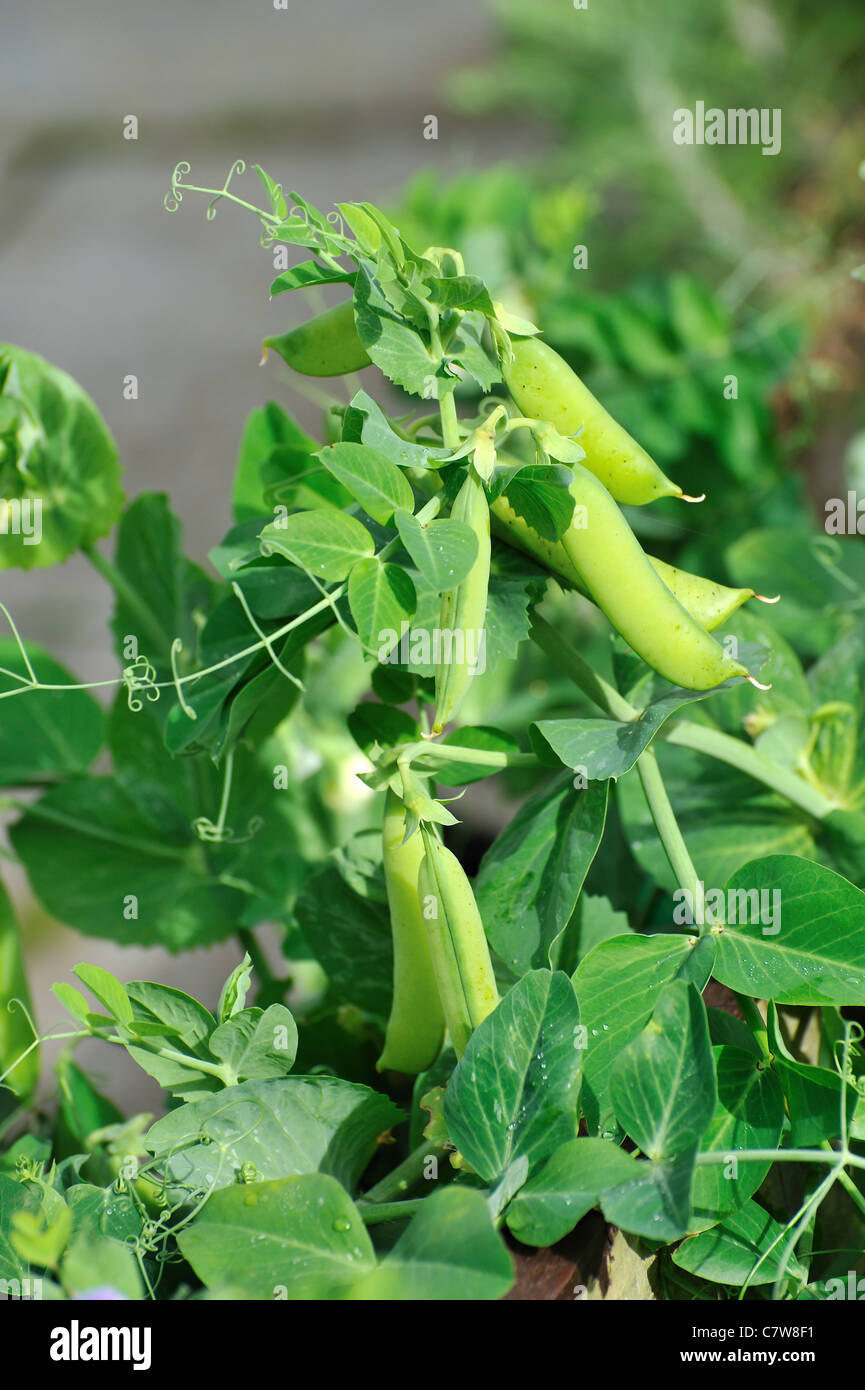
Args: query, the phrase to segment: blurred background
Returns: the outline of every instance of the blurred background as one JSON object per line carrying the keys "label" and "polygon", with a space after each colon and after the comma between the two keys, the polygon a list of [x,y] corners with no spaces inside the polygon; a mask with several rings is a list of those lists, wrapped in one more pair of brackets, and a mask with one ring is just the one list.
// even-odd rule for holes
{"label": "blurred background", "polygon": [[[174,164],[189,161],[191,182],[218,188],[235,158],[258,164],[319,206],[361,198],[386,205],[409,242],[456,245],[506,302],[536,320],[610,408],[689,492],[709,491],[714,511],[706,520],[661,506],[635,520],[664,557],[730,579],[728,549],[741,532],[762,524],[804,534],[822,524],[825,500],[865,483],[861,373],[865,354],[864,287],[850,275],[865,258],[865,100],[862,7],[850,0],[817,7],[802,0],[727,0],[705,10],[677,0],[609,0],[578,11],[569,0],[403,1],[320,0],[315,6],[222,0],[46,0],[5,16],[1,60],[0,338],[37,352],[68,371],[95,400],[118,442],[127,494],[166,489],[185,528],[187,554],[200,563],[230,524],[228,497],[244,421],[269,396],[281,401],[309,430],[318,431],[324,400],[271,362],[259,368],[260,342],[304,316],[299,299],[268,301],[273,256],[258,245],[255,220],[227,204],[207,223],[204,200],[189,193],[173,217],[162,208]],[[117,674],[106,627],[112,595],[84,559],[44,572],[0,571],[0,595],[26,637],[46,647],[83,680]],[[20,906],[40,1024],[56,1019],[48,987],[82,958],[211,996],[238,957],[236,943],[176,957],[89,940],[45,918],[13,864],[3,872]],[[700,100],[708,106],[781,108],[781,154],[765,158],[755,146],[676,146],[671,114]],[[108,1089],[136,1108],[149,1104],[146,1077],[117,1073]],[[492,832],[509,813],[479,790],[471,812]],[[736,410],[723,397],[722,380],[732,370],[739,381]],[[234,189],[255,202],[259,191],[250,173]],[[123,399],[126,375],[138,378],[138,400]],[[348,745],[328,755],[351,766]],[[532,716],[550,691],[536,688]],[[138,138],[123,138],[133,116]]]}

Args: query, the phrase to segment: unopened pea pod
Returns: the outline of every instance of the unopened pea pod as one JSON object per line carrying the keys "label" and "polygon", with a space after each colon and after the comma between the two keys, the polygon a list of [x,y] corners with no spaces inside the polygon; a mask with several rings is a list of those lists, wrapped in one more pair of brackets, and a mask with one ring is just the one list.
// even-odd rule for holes
{"label": "unopened pea pod", "polygon": [[475,468],[471,467],[451,510],[451,517],[469,525],[477,537],[478,552],[470,572],[458,587],[443,593],[440,614],[440,627],[443,634],[449,634],[442,643],[442,658],[436,669],[436,703],[433,732],[438,733],[455,717],[467,693],[478,662],[484,638],[491,552],[490,537],[490,510],[483,484]]}
{"label": "unopened pea pod", "polygon": [[[646,555],[652,567],[685,610],[708,631],[712,631],[723,623],[744,603],[755,595],[753,589],[728,587],[672,566],[654,556]],[[502,539],[536,559],[573,587],[585,593],[586,589],[567,551],[561,542],[553,542],[539,535],[508,503],[506,496],[501,496],[490,506],[493,529]]]}
{"label": "unopened pea pod", "polygon": [[587,454],[583,465],[602,481],[614,499],[623,504],[642,505],[664,496],[682,496],[682,489],[665,476],[650,456],[608,412],[565,361],[547,344],[538,338],[512,339],[513,361],[502,364],[504,380],[516,404],[526,417],[549,421],[561,435],[573,435],[582,428],[578,441]]}
{"label": "unopened pea pod", "polygon": [[377,1063],[378,1071],[388,1069],[415,1075],[424,1070],[435,1060],[443,1044],[445,1023],[418,891],[418,876],[425,849],[419,831],[404,843],[405,815],[403,804],[392,790],[387,791],[383,829],[383,859],[394,951],[393,999],[382,1053]]}
{"label": "unopened pea pod", "polygon": [[316,317],[283,335],[265,339],[263,343],[264,357],[268,349],[273,349],[290,367],[302,374],[319,377],[332,377],[360,370],[370,364],[370,359],[359,338],[354,320],[353,301],[349,299],[323,312]]}
{"label": "unopened pea pod", "polygon": [[458,859],[422,826],[425,852],[418,875],[418,889],[427,930],[431,956],[450,1038],[457,1055],[461,1056],[472,1032],[497,1005],[499,997],[483,925],[470,883]]}
{"label": "unopened pea pod", "polygon": [[629,645],[647,664],[675,685],[694,690],[707,690],[735,676],[749,677],[746,668],[732,658],[683,607],[658,576],[610,494],[597,478],[580,465],[573,465],[574,479],[571,489],[577,503],[573,520],[561,541],[590,596]]}

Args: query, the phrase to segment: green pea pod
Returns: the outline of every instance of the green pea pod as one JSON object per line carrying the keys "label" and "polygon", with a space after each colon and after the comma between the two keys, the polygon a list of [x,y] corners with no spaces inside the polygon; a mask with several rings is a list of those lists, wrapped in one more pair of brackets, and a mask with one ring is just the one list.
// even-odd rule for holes
{"label": "green pea pod", "polygon": [[512,339],[513,361],[502,364],[504,380],[515,402],[525,416],[550,422],[561,435],[571,436],[583,427],[578,441],[587,454],[583,465],[602,481],[614,499],[623,504],[642,505],[664,496],[682,496],[682,489],[665,476],[649,455],[608,412],[561,357],[547,344],[538,338]]}
{"label": "green pea pod", "polygon": [[270,347],[294,370],[303,374],[318,377],[333,377],[360,370],[369,365],[371,361],[359,338],[355,323],[352,300],[347,300],[325,311],[306,323],[283,335],[265,339],[263,343],[264,357]]}
{"label": "green pea pod", "polygon": [[[652,555],[646,555],[652,567],[685,610],[707,631],[714,631],[744,603],[756,595],[750,588],[731,588],[672,566]],[[491,518],[494,530],[502,539],[536,559],[571,586],[585,593],[585,585],[562,542],[553,542],[539,535],[510,505],[505,495],[500,497],[491,505]]]}
{"label": "green pea pod", "polygon": [[746,668],[732,658],[683,607],[655,571],[609,492],[591,472],[575,464],[572,489],[577,505],[574,518],[561,542],[589,595],[636,653],[670,682],[685,689],[707,690],[734,676],[749,676]]}
{"label": "green pea pod", "polygon": [[430,952],[449,1034],[457,1055],[461,1056],[472,1032],[497,1005],[499,997],[483,925],[470,883],[458,859],[422,825],[425,853],[419,869],[418,888],[428,935]]}
{"label": "green pea pod", "polygon": [[[32,1012],[27,980],[22,957],[19,933],[12,907],[4,888],[0,883],[0,1074],[3,1078],[2,1086],[11,1088],[22,1103],[27,1101],[35,1089],[39,1076],[38,1049],[34,1049],[16,1066],[12,1065],[33,1043],[33,1034],[26,1015],[14,1000],[20,1000]],[[0,1090],[0,1117],[9,1110],[9,1094]]]}
{"label": "green pea pod", "polygon": [[394,950],[394,982],[392,1007],[387,1027],[384,1048],[377,1064],[378,1071],[388,1069],[414,1075],[426,1069],[438,1055],[444,1039],[444,1016],[432,964],[426,928],[418,895],[418,873],[425,853],[421,833],[416,833],[404,844],[405,812],[400,800],[392,790],[387,791],[383,829],[383,858]]}
{"label": "green pea pod", "polygon": [[490,510],[483,484],[475,468],[471,467],[451,510],[451,517],[470,526],[478,539],[478,553],[470,572],[458,587],[443,593],[440,614],[440,627],[443,635],[441,659],[435,672],[436,706],[432,732],[438,733],[455,717],[468,691],[479,658],[483,653],[491,552],[490,535]]}

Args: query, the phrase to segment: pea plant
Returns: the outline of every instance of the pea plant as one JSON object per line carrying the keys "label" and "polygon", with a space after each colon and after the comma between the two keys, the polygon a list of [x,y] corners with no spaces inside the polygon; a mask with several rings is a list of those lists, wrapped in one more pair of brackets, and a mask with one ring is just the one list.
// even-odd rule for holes
{"label": "pea plant", "polygon": [[[862,1257],[865,1222],[865,892],[865,644],[862,549],[808,529],[746,531],[724,551],[722,576],[703,579],[644,551],[631,523],[651,505],[711,521],[711,499],[684,495],[529,322],[496,299],[454,246],[416,250],[372,203],[341,204],[326,216],[257,167],[263,207],[237,195],[238,161],[220,189],[197,188],[178,164],[164,205],[173,213],[192,194],[251,211],[280,270],[270,294],[342,292],[342,301],[263,345],[271,367],[348,388],[305,386],[325,406],[319,439],[271,400],[246,421],[230,501],[231,525],[203,568],[184,556],[180,525],[163,494],[123,501],[114,443],[94,404],[66,374],[18,346],[0,349],[0,564],[45,568],[80,551],[113,589],[114,679],[82,681],[22,634],[6,605],[0,652],[0,764],[11,849],[47,914],[90,937],[180,951],[235,938],[239,960],[216,1000],[83,964],[54,986],[55,1016],[41,1035],[33,1015],[12,905],[0,897],[0,1062],[4,1150],[0,1163],[0,1278],[8,1290],[54,1298],[490,1300],[523,1296],[531,1252],[557,1247],[563,1298],[602,1296],[589,1233],[613,1228],[641,1269],[645,1298],[783,1300],[842,1298]],[[165,1092],[163,1115],[123,1114],[74,1054],[82,1039],[121,1049]],[[64,1039],[53,1090],[34,1101],[44,1038]],[[286,967],[274,969],[258,929],[277,924]],[[116,526],[113,561],[95,544]]]}

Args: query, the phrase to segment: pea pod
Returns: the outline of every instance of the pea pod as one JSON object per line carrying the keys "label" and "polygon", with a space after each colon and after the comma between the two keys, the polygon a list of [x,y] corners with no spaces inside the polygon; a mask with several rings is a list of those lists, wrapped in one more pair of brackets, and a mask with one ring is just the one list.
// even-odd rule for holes
{"label": "pea pod", "polygon": [[682,496],[682,489],[665,476],[649,455],[609,413],[562,358],[546,342],[534,337],[512,340],[513,360],[502,364],[504,380],[512,397],[525,416],[550,422],[561,435],[572,435],[583,427],[578,441],[587,454],[583,465],[602,482],[616,501],[630,505],[642,505],[664,496]]}
{"label": "pea pod", "polygon": [[483,484],[475,468],[471,467],[451,510],[451,517],[470,525],[478,540],[478,553],[470,572],[458,587],[443,593],[440,614],[440,626],[443,633],[452,635],[443,644],[443,654],[436,671],[436,707],[432,732],[438,733],[455,717],[468,691],[475,670],[470,655],[478,656],[485,626],[491,553],[490,534],[490,510]]}
{"label": "pea pod", "polygon": [[457,1055],[461,1056],[472,1032],[497,1005],[499,997],[483,925],[470,883],[458,859],[423,825],[421,831],[425,853],[419,868],[418,889],[427,930],[431,957],[450,1038]]}
{"label": "pea pod", "polygon": [[[38,1049],[32,1050],[20,1064],[12,1066],[33,1043],[33,1033],[25,1014],[14,1000],[21,1000],[29,1011],[31,1007],[28,985],[22,957],[19,933],[12,907],[4,888],[0,883],[0,1075],[5,1074],[2,1086],[11,1088],[22,1103],[32,1095],[39,1077]],[[0,1090],[0,1117],[9,1110],[9,1093]]]}
{"label": "pea pod", "polygon": [[283,335],[265,339],[263,343],[264,356],[270,347],[293,369],[302,374],[319,377],[333,377],[360,370],[369,365],[371,361],[358,336],[354,318],[353,301],[349,299],[323,312],[316,317]]}
{"label": "pea pod", "polygon": [[[731,588],[670,565],[654,556],[647,555],[650,564],[666,586],[686,611],[707,631],[714,631],[744,603],[756,595],[750,588]],[[541,537],[511,506],[503,494],[491,505],[491,517],[494,530],[502,539],[536,559],[571,586],[586,592],[581,577],[563,544]]]}
{"label": "pea pod", "polygon": [[389,1069],[414,1075],[426,1069],[438,1055],[444,1039],[444,1016],[433,969],[426,927],[418,895],[418,874],[424,855],[423,841],[418,831],[404,844],[405,810],[397,795],[390,788],[387,793],[383,829],[383,858],[394,951],[393,1002],[387,1027],[384,1048],[377,1064],[378,1071]]}
{"label": "pea pod", "polygon": [[579,508],[561,541],[587,592],[635,652],[666,679],[686,689],[707,690],[734,676],[749,676],[746,668],[729,656],[673,595],[653,568],[617,505],[601,482],[581,465],[573,465],[574,479],[571,489]]}

